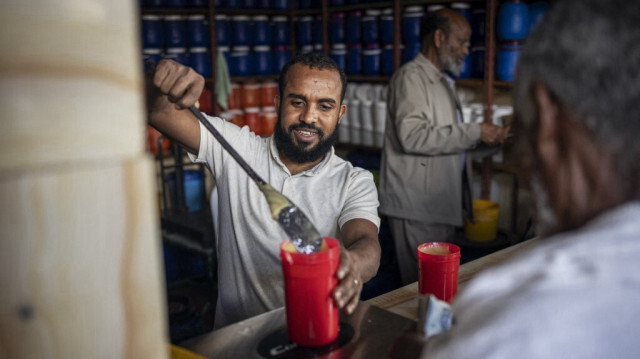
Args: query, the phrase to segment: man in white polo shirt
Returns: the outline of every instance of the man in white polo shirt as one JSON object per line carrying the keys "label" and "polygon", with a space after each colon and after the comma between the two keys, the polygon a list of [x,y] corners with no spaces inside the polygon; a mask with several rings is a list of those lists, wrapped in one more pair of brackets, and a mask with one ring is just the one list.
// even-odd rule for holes
{"label": "man in white polo shirt", "polygon": [[[241,128],[212,116],[209,120],[256,172],[277,190],[293,201],[311,220],[321,235],[335,237],[341,241],[342,247],[338,277],[340,281],[334,293],[335,302],[349,314],[357,305],[362,285],[376,274],[380,258],[380,248],[377,235],[379,225],[377,192],[371,173],[353,166],[335,155],[332,145],[337,141],[337,126],[347,107],[342,103],[346,85],[346,76],[329,57],[315,54],[305,54],[292,59],[283,69],[280,76],[280,92],[274,100],[278,111],[278,121],[272,137],[262,138],[249,131],[248,127]],[[160,61],[154,74],[149,117],[150,124],[183,146],[194,161],[205,163],[214,174],[218,193],[218,216],[217,241],[219,290],[214,327],[218,328],[279,307],[284,306],[284,291],[279,254],[279,245],[287,236],[271,216],[268,204],[260,190],[198,120],[186,108],[198,101],[205,79],[191,69],[172,61]]]}

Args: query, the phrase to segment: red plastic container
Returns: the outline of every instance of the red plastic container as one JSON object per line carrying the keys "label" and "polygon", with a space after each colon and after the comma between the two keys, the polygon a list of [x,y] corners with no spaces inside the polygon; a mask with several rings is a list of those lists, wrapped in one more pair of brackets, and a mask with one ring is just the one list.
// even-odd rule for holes
{"label": "red plastic container", "polygon": [[242,107],[246,108],[259,107],[260,105],[260,93],[259,95],[260,86],[259,84],[251,82],[241,85],[240,90],[240,102]]}
{"label": "red plastic container", "polygon": [[265,82],[260,85],[260,105],[263,107],[271,107],[275,106],[274,98],[278,93],[278,84],[275,82]]}
{"label": "red plastic container", "polygon": [[454,244],[443,242],[429,242],[418,245],[417,249],[419,277],[419,290],[420,294],[433,294],[439,299],[449,302],[454,298],[457,292],[458,282],[458,276],[460,260],[460,248]]}
{"label": "red plastic container", "polygon": [[326,345],[334,341],[338,337],[339,314],[337,305],[332,297],[332,293],[338,282],[336,274],[339,262],[340,252],[339,243],[336,239],[325,237],[328,249],[309,254],[288,251],[287,246],[291,247],[288,240],[282,243],[280,249],[285,288],[287,328],[290,340],[300,346],[313,347]]}
{"label": "red plastic container", "polygon": [[262,135],[262,126],[260,114],[260,109],[257,107],[252,107],[250,108],[244,108],[244,124],[250,127],[248,128],[257,135]]}
{"label": "red plastic container", "polygon": [[263,107],[261,115],[261,123],[262,127],[261,136],[270,136],[273,134],[274,130],[277,120],[277,113],[275,107],[271,106],[272,107]]}

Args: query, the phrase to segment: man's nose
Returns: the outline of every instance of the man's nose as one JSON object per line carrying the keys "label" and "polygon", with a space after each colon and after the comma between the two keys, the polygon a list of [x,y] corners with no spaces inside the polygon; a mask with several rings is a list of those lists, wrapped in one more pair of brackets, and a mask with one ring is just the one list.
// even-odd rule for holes
{"label": "man's nose", "polygon": [[301,121],[307,124],[312,124],[317,122],[318,120],[318,111],[313,107],[315,106],[307,106],[301,117]]}

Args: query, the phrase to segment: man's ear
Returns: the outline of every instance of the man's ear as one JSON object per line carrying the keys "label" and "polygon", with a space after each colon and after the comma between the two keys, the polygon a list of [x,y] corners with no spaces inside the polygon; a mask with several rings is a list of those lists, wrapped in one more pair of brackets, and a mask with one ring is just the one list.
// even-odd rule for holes
{"label": "man's ear", "polygon": [[434,32],[433,38],[434,44],[438,49],[442,48],[446,42],[446,34],[440,29],[436,29]]}
{"label": "man's ear", "polygon": [[344,103],[340,105],[340,107],[339,114],[337,123],[339,124],[341,121],[343,117],[346,112],[347,108],[347,104],[346,106]]}

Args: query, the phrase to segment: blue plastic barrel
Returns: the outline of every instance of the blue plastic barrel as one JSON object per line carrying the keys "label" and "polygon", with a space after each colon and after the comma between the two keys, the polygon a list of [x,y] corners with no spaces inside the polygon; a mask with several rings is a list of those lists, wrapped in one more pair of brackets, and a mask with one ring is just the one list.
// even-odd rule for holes
{"label": "blue plastic barrel", "polygon": [[393,10],[392,8],[388,8],[383,10],[380,20],[380,29],[381,43],[385,45],[389,44],[393,44],[394,31],[394,27],[393,22],[394,21]]}
{"label": "blue plastic barrel", "polygon": [[216,29],[216,34],[217,44],[220,46],[230,46],[230,26],[229,19],[227,15],[216,15],[215,18]]}
{"label": "blue plastic barrel", "polygon": [[250,17],[245,15],[235,15],[231,17],[231,35],[232,39],[231,41],[233,46],[247,46],[251,45],[252,37],[253,37],[251,27]]}
{"label": "blue plastic barrel", "polygon": [[162,0],[142,0],[141,3],[141,7],[144,8],[160,8],[164,7],[164,1]]}
{"label": "blue plastic barrel", "polygon": [[164,6],[168,8],[182,8],[186,6],[186,0],[163,0],[164,2]]}
{"label": "blue plastic barrel", "polygon": [[169,48],[172,47],[186,47],[186,34],[185,17],[182,15],[168,15],[164,17],[164,30],[165,47]]}
{"label": "blue plastic barrel", "polygon": [[190,8],[207,8],[207,0],[187,0],[186,2],[186,6]]}
{"label": "blue plastic barrel", "polygon": [[409,44],[421,41],[420,36],[421,21],[424,15],[423,6],[410,6],[405,8],[403,15],[402,21],[403,41],[405,44]]}
{"label": "blue plastic barrel", "polygon": [[528,4],[517,1],[507,1],[502,4],[498,12],[497,23],[497,34],[499,39],[505,41],[517,41],[524,40],[528,33],[530,25],[530,16]]}
{"label": "blue plastic barrel", "polygon": [[275,73],[280,73],[285,64],[290,60],[291,56],[291,51],[289,47],[284,45],[279,45],[274,47],[274,69]]}
{"label": "blue plastic barrel", "polygon": [[164,38],[162,21],[160,16],[156,15],[142,15],[142,24],[141,28],[142,32],[142,38],[143,48],[160,48],[164,47]]}
{"label": "blue plastic barrel", "polygon": [[312,26],[312,40],[314,44],[324,43],[323,42],[323,35],[322,18],[321,16],[317,16],[313,19]]}
{"label": "blue plastic barrel", "polygon": [[249,76],[253,75],[254,71],[254,65],[253,54],[248,46],[238,46],[232,48],[230,55],[230,76]]}
{"label": "blue plastic barrel", "polygon": [[463,2],[455,2],[450,5],[451,9],[459,13],[465,17],[470,24],[472,20],[471,17],[472,12],[471,11],[471,6],[469,3]]}
{"label": "blue plastic barrel", "polygon": [[253,34],[254,32],[253,44],[257,46],[270,45],[272,36],[271,31],[271,26],[268,17],[265,15],[258,15],[252,17],[253,25]]}
{"label": "blue plastic barrel", "polygon": [[210,46],[210,34],[208,22],[203,14],[197,14],[195,15],[189,15],[187,18],[186,27],[188,43],[189,47],[195,47]]}
{"label": "blue plastic barrel", "polygon": [[332,14],[330,21],[330,26],[329,30],[330,34],[330,41],[332,44],[345,43],[346,39],[345,32],[345,12],[337,12]]}
{"label": "blue plastic barrel", "polygon": [[342,70],[346,72],[347,68],[346,66],[347,60],[346,58],[347,54],[346,44],[342,43],[340,44],[333,44],[330,54],[330,56],[337,64]]}
{"label": "blue plastic barrel", "polygon": [[335,6],[341,6],[345,4],[345,1],[343,0],[330,0],[330,5]]}
{"label": "blue plastic barrel", "polygon": [[301,9],[309,9],[313,7],[312,0],[299,0],[298,3],[298,8]]}
{"label": "blue plastic barrel", "polygon": [[405,44],[405,47],[402,53],[402,63],[405,63],[410,61],[414,59],[421,51],[421,43],[419,42],[413,42],[411,43]]}
{"label": "blue plastic barrel", "polygon": [[499,81],[513,81],[514,79],[515,71],[522,46],[521,42],[512,41],[503,43],[500,44],[496,59],[496,76]]}
{"label": "blue plastic barrel", "polygon": [[285,10],[289,9],[289,0],[274,0],[272,5],[274,9],[281,10]]}
{"label": "blue plastic barrel", "polygon": [[275,16],[272,18],[273,30],[272,37],[272,41],[274,45],[290,45],[290,36],[289,21],[286,16]]}
{"label": "blue plastic barrel", "polygon": [[305,17],[298,18],[296,22],[296,40],[297,44],[301,46],[308,45],[312,44],[312,28],[313,16],[303,16]]}
{"label": "blue plastic barrel", "polygon": [[546,1],[539,1],[529,4],[530,17],[530,21],[529,32],[533,30],[542,19],[549,10],[549,3]]}
{"label": "blue plastic barrel", "polygon": [[318,43],[313,45],[313,52],[315,53],[322,54],[324,53],[323,49],[323,45],[322,43]]}
{"label": "blue plastic barrel", "polygon": [[242,0],[225,0],[224,3],[225,1],[224,7],[231,8],[242,8],[243,6],[244,5]]}
{"label": "blue plastic barrel", "polygon": [[243,0],[243,5],[242,3],[243,8],[248,9],[256,9],[257,7],[257,1],[255,0]]}
{"label": "blue plastic barrel", "polygon": [[199,73],[206,78],[212,77],[211,57],[210,53],[206,47],[195,47],[189,49],[189,64],[195,71]]}
{"label": "blue plastic barrel", "polygon": [[204,175],[202,171],[192,170],[186,170],[183,172],[184,182],[185,203],[189,212],[201,211],[204,206],[205,198]]}
{"label": "blue plastic barrel", "polygon": [[351,44],[360,43],[362,38],[361,33],[361,29],[362,11],[352,11],[348,13],[346,21],[346,29],[345,27],[346,33],[347,43]]}
{"label": "blue plastic barrel", "polygon": [[472,44],[484,44],[485,42],[486,17],[486,13],[485,9],[473,9],[471,15],[471,21],[470,25],[472,30],[471,40]]}
{"label": "blue plastic barrel", "polygon": [[365,15],[362,19],[363,43],[367,45],[376,44],[380,43],[379,28],[379,22],[381,11],[379,10],[366,10]]}
{"label": "blue plastic barrel", "polygon": [[372,46],[362,51],[363,67],[363,71],[364,75],[371,76],[379,76],[381,72],[381,57],[382,51],[378,46]]}
{"label": "blue plastic barrel", "polygon": [[392,43],[384,46],[382,54],[382,58],[381,63],[382,74],[386,76],[391,76],[393,73],[394,50]]}
{"label": "blue plastic barrel", "polygon": [[171,59],[179,63],[187,66],[191,66],[189,59],[188,53],[186,48],[182,47],[183,48],[167,48],[165,52],[164,58],[169,59]]}
{"label": "blue plastic barrel", "polygon": [[350,75],[360,75],[362,72],[362,46],[359,44],[353,44],[349,46],[347,56],[347,69],[346,73]]}
{"label": "blue plastic barrel", "polygon": [[273,65],[273,55],[270,46],[257,46],[253,49],[254,51],[255,69],[254,73],[257,75],[270,75],[274,74]]}
{"label": "blue plastic barrel", "polygon": [[158,48],[144,48],[143,51],[144,71],[147,72],[151,71],[151,67],[147,64],[147,60],[151,61],[153,64],[157,64],[162,58],[162,49]]}
{"label": "blue plastic barrel", "polygon": [[257,0],[255,6],[259,9],[271,9],[272,7],[271,1],[269,0]]}
{"label": "blue plastic barrel", "polygon": [[473,46],[470,55],[472,58],[472,72],[471,77],[483,79],[484,78],[485,50],[485,46]]}

